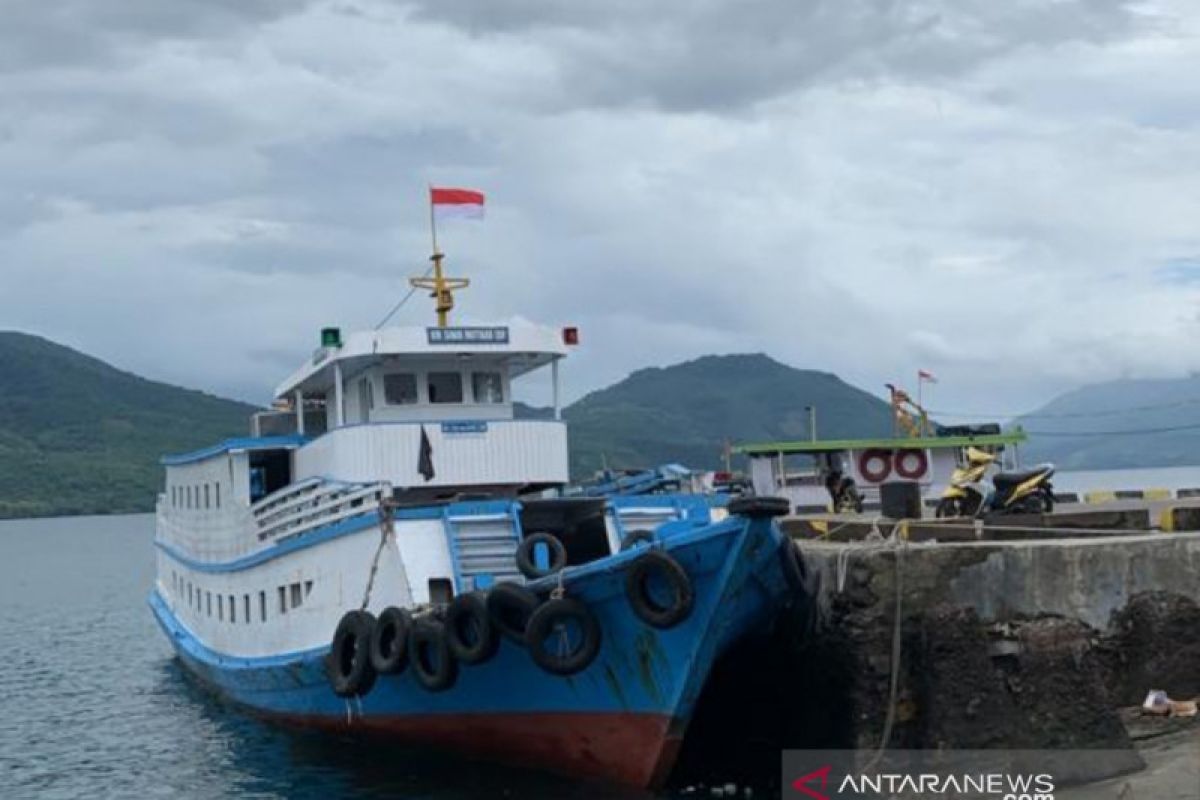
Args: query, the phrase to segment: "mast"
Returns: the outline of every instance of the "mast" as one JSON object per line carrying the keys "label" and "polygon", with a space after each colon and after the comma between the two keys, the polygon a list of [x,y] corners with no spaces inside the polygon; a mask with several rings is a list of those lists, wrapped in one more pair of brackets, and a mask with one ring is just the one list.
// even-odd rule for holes
{"label": "mast", "polygon": [[410,278],[411,287],[430,290],[430,296],[434,298],[438,322],[438,327],[447,327],[449,313],[454,307],[453,291],[469,287],[469,279],[445,277],[442,262],[444,255],[438,248],[435,210],[432,195],[432,187],[430,187],[430,216],[432,249],[433,277]]}

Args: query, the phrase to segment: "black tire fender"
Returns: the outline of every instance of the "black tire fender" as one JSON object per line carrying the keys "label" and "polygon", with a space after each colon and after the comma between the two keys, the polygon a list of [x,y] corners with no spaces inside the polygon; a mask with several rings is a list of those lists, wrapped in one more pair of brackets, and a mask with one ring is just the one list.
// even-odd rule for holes
{"label": "black tire fender", "polygon": [[448,646],[455,658],[464,664],[471,665],[483,663],[494,656],[499,646],[499,633],[492,623],[485,598],[480,592],[474,592],[457,596],[450,604],[444,623]]}
{"label": "black tire fender", "polygon": [[411,617],[408,611],[390,605],[382,611],[375,622],[370,640],[370,659],[373,669],[380,675],[396,674],[403,671],[407,663],[409,630],[411,626]]}
{"label": "black tire fender", "polygon": [[520,585],[511,583],[499,583],[489,590],[486,601],[488,613],[494,628],[502,635],[512,641],[524,645],[529,620],[539,605],[539,599],[532,591]]}
{"label": "black tire fender", "polygon": [[[632,609],[641,620],[655,628],[664,629],[673,627],[689,616],[694,606],[694,587],[684,568],[673,558],[663,551],[653,550],[639,557],[630,567],[625,577],[625,592]],[[656,574],[668,584],[672,600],[664,607],[651,597],[649,582]]]}
{"label": "black tire fender", "polygon": [[[549,533],[540,532],[531,534],[523,539],[518,546],[516,554],[516,565],[523,576],[530,579],[535,579],[558,572],[567,565],[567,555],[565,547],[557,537]],[[534,556],[535,549],[538,544],[544,544],[549,548],[551,556],[549,568],[544,571],[537,566]]]}
{"label": "black tire fender", "polygon": [[409,644],[409,660],[414,677],[421,686],[431,692],[439,692],[451,688],[457,680],[458,672],[458,665],[449,646],[444,626],[438,621],[428,618],[415,619],[410,629]]}
{"label": "black tire fender", "polygon": [[[538,608],[530,619],[526,636],[526,643],[533,661],[542,669],[551,674],[562,676],[570,676],[587,668],[595,659],[599,652],[601,641],[601,628],[593,612],[583,603],[577,599],[564,597],[550,600]],[[547,647],[547,639],[552,640],[556,631],[562,626],[573,621],[578,626],[579,640],[570,652],[563,652],[552,646]]]}
{"label": "black tire fender", "polygon": [[788,499],[781,497],[750,496],[736,498],[730,502],[727,509],[729,514],[744,516],[752,518],[785,516],[790,513],[791,508]]}
{"label": "black tire fender", "polygon": [[352,610],[344,614],[338,624],[331,643],[330,651],[325,660],[326,676],[335,694],[341,697],[361,696],[369,693],[377,676],[370,659],[370,646],[376,621],[373,615],[363,610]]}

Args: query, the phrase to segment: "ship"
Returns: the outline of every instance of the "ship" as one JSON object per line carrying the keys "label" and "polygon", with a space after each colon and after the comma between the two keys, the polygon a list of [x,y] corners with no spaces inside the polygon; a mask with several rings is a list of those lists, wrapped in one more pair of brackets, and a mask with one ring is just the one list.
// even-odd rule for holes
{"label": "ship", "polygon": [[[569,491],[567,430],[560,405],[560,365],[580,344],[576,327],[539,325],[519,318],[492,325],[452,325],[453,292],[466,282],[445,277],[435,238],[432,276],[414,280],[436,299],[437,324],[364,330],[322,329],[318,348],[274,389],[274,405],[250,419],[249,435],[161,459],[166,476],[156,504],[156,579],[147,602],[184,668],[215,693],[252,713],[286,724],[383,737],[399,745],[433,746],[474,757],[639,787],[657,787],[668,777],[714,662],[743,639],[764,634],[805,581],[803,562],[775,525],[788,503],[748,496],[723,504],[701,493],[593,494]],[[515,412],[513,383],[546,378],[554,401],[548,418],[524,419]]]}

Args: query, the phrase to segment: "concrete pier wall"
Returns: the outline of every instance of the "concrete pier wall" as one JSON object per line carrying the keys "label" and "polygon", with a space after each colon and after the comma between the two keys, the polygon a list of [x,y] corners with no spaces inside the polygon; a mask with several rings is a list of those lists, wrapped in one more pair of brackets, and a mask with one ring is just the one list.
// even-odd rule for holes
{"label": "concrete pier wall", "polygon": [[[833,745],[871,749],[879,746],[919,748],[1125,748],[1131,746],[1117,708],[1140,703],[1149,688],[1164,689],[1176,697],[1200,695],[1200,534],[1142,534],[1090,538],[924,543],[797,541],[811,574],[810,588],[821,617],[820,627],[792,657],[797,681],[814,689],[792,712],[803,717],[802,729],[839,731]],[[894,705],[891,684],[893,672],[898,676]],[[898,615],[900,648],[894,647]]]}
{"label": "concrete pier wall", "polygon": [[[983,622],[1001,622],[1009,619],[1050,615],[1076,619],[1098,630],[1107,626],[1113,613],[1124,607],[1135,594],[1162,590],[1200,601],[1200,533],[1178,533],[1057,540],[965,542],[903,545],[903,602],[910,614],[942,604],[972,608]],[[821,574],[818,598],[822,610],[828,615],[840,581],[844,592],[851,571],[857,578],[850,590],[866,591],[887,605],[894,595],[896,549],[892,545],[862,542],[838,544],[806,541],[797,543],[810,566]]]}

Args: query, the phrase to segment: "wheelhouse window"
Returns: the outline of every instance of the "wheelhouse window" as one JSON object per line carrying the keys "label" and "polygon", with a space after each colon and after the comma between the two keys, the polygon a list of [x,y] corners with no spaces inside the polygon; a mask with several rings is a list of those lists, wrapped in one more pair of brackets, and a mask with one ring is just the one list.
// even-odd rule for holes
{"label": "wheelhouse window", "polygon": [[389,405],[408,405],[418,403],[416,375],[411,373],[392,373],[383,375],[384,391],[384,402]]}
{"label": "wheelhouse window", "polygon": [[499,404],[504,402],[502,377],[499,372],[472,372],[472,383],[474,402],[480,404]]}
{"label": "wheelhouse window", "polygon": [[457,372],[429,372],[428,377],[428,387],[429,401],[436,404],[459,403],[463,402],[463,394],[462,375]]}

